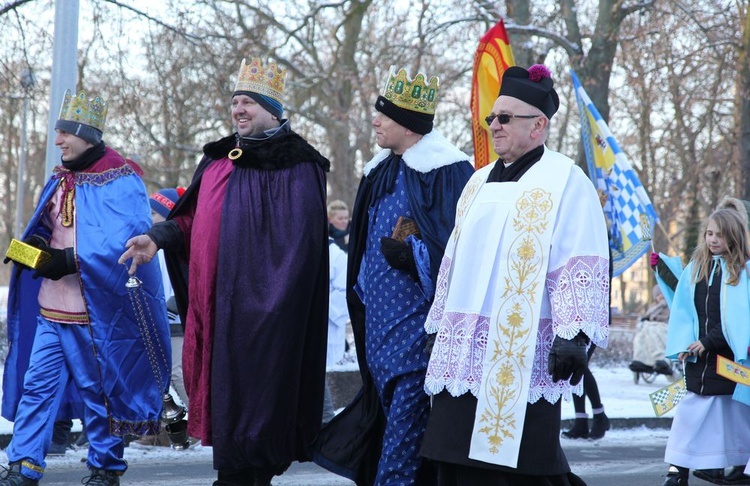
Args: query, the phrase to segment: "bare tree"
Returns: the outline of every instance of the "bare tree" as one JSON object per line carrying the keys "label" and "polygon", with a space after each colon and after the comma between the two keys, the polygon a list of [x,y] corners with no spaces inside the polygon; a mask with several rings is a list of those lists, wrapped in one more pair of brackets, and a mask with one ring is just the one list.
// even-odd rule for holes
{"label": "bare tree", "polygon": [[[621,133],[641,180],[650,193],[664,230],[656,231],[654,242],[656,249],[688,255],[696,245],[696,228],[724,195],[736,195],[738,184],[734,148],[734,99],[731,95],[735,81],[733,74],[736,56],[738,17],[729,5],[688,4],[673,2],[640,16],[634,16],[624,27],[618,76],[626,81],[613,91]],[[675,238],[670,249],[664,232],[671,232]]]}
{"label": "bare tree", "polygon": [[214,22],[206,25],[207,36],[230,52],[256,56],[268,56],[286,67],[289,73],[287,108],[299,130],[320,147],[332,162],[332,171],[329,177],[329,194],[352,204],[362,163],[372,157],[373,149],[371,119],[374,103],[390,65],[409,68],[412,77],[418,71],[427,71],[428,75],[438,74],[449,83],[459,78],[467,63],[447,69],[439,60],[445,56],[444,43],[434,41],[437,33],[430,29],[436,13],[446,11],[438,2],[422,1],[410,2],[410,9],[399,8],[399,2],[388,0],[375,4],[370,0],[345,1],[322,4],[312,1],[280,9],[275,2],[225,0],[220,2],[207,2],[206,6],[212,9]]}
{"label": "bare tree", "polygon": [[750,199],[750,10],[745,5],[744,20],[741,27],[742,37],[739,52],[737,80],[737,93],[738,121],[737,119],[739,171],[741,178],[738,193],[745,199]]}
{"label": "bare tree", "polygon": [[[273,59],[289,71],[285,108],[295,128],[332,160],[329,195],[352,203],[363,163],[376,152],[371,125],[373,105],[391,65],[442,78],[435,125],[460,147],[471,147],[468,102],[472,57],[478,38],[502,16],[506,21],[517,63],[523,66],[542,61],[553,69],[563,104],[553,124],[552,147],[574,154],[580,139],[575,98],[567,78],[567,67],[574,67],[597,108],[609,122],[643,181],[666,227],[678,232],[704,216],[724,193],[747,197],[750,192],[750,123],[747,9],[744,3],[661,0],[558,0],[554,2],[409,0],[353,0],[278,2],[267,0],[168,1],[155,11],[142,10],[120,0],[91,0],[94,9],[81,17],[87,37],[79,43],[79,85],[103,95],[111,104],[105,139],[126,155],[139,155],[150,189],[188,183],[203,144],[230,133],[229,100],[242,57]],[[36,71],[40,82],[33,96],[39,101],[47,98],[51,26],[38,26],[38,10],[50,12],[54,4],[48,0],[8,2],[0,11],[0,93],[19,93],[19,71],[27,65]],[[0,122],[0,202],[0,230],[12,228],[20,127],[20,102],[0,97],[4,117]],[[29,165],[25,193],[37,195],[44,180],[45,121],[51,107],[32,102],[29,126]],[[26,199],[27,219],[34,200]]]}
{"label": "bare tree", "polygon": [[[21,6],[28,2],[13,2],[0,9],[0,92],[0,111],[3,115],[0,120],[0,216],[0,248],[7,248],[11,237],[21,237],[14,234],[17,200],[23,193],[21,227],[24,227],[30,216],[35,199],[44,181],[44,157],[46,138],[43,127],[48,111],[47,107],[37,101],[42,98],[47,85],[43,76],[44,67],[37,64],[46,57],[42,54],[51,48],[50,39],[38,25],[33,15],[28,15]],[[22,139],[23,97],[28,97],[26,141],[27,152],[22,191],[17,185],[17,178],[21,157]],[[35,72],[38,79],[36,86],[23,87],[22,78],[29,71]],[[8,282],[10,266],[1,266],[0,271],[0,285]]]}

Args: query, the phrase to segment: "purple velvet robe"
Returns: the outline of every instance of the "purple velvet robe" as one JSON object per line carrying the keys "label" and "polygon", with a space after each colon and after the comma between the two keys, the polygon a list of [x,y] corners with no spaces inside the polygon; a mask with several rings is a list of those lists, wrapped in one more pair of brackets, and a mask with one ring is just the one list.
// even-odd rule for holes
{"label": "purple velvet robe", "polygon": [[[190,397],[189,433],[214,447],[214,469],[235,470],[252,467],[273,467],[310,459],[310,445],[321,424],[327,338],[328,275],[327,224],[325,198],[327,161],[291,130],[254,147],[244,148],[245,155],[233,163],[224,157],[234,145],[225,139],[210,145],[192,183],[170,215],[182,232],[184,246],[178,254],[189,264],[190,274],[187,295],[178,296],[178,302],[187,303],[185,338],[183,357],[185,385]],[[177,274],[172,263],[169,274],[173,277]],[[178,294],[185,286],[175,285]]]}

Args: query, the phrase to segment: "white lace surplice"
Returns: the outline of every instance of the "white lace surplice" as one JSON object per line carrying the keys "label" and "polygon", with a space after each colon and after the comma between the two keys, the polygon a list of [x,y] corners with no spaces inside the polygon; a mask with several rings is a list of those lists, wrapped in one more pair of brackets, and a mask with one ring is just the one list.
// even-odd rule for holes
{"label": "white lace surplice", "polygon": [[[573,166],[561,201],[555,224],[546,279],[546,290],[543,294],[528,400],[532,404],[542,397],[553,404],[572,389],[567,381],[553,382],[547,371],[547,361],[555,334],[569,340],[582,330],[597,346],[606,347],[608,338],[609,275],[607,237],[597,225],[603,224],[602,210],[591,184],[581,170]],[[492,294],[503,285],[503,277],[495,265],[502,236],[492,232],[493,228],[482,224],[485,213],[488,218],[494,208],[491,204],[483,204],[481,192],[486,175],[478,172],[464,191],[478,193],[460,228],[460,238],[456,241],[454,232],[441,265],[434,302],[425,325],[427,332],[437,334],[428,369],[425,384],[426,392],[434,395],[446,389],[454,397],[469,392],[478,397],[489,328]],[[490,183],[494,190],[512,183]],[[582,385],[573,390],[580,393]]]}

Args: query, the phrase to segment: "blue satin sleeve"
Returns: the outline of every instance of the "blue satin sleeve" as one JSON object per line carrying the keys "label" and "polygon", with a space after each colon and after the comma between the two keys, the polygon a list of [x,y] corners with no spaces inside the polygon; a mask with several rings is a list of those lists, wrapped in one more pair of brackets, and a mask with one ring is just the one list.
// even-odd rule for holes
{"label": "blue satin sleeve", "polygon": [[432,278],[430,255],[427,246],[422,240],[411,235],[406,238],[405,242],[411,246],[418,273],[420,288],[427,300],[432,300],[435,290],[435,285]]}

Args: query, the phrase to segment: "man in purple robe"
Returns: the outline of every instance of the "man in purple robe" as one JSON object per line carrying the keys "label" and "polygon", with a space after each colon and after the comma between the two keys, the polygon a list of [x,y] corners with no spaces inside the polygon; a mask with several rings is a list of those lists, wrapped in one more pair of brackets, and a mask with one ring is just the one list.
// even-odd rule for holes
{"label": "man in purple robe", "polygon": [[203,445],[212,445],[218,478],[214,485],[270,485],[272,477],[283,473],[293,461],[309,460],[311,443],[321,424],[327,339],[328,283],[328,245],[326,207],[326,175],[330,163],[291,128],[288,120],[282,118],[282,100],[286,71],[273,63],[263,66],[258,58],[247,64],[243,61],[232,99],[232,119],[237,133],[206,145],[192,182],[164,222],[154,225],[149,232],[128,241],[120,262],[133,258],[131,269],[153,258],[159,248],[164,250],[185,332],[183,355],[184,382],[190,401],[188,433],[201,439]]}

